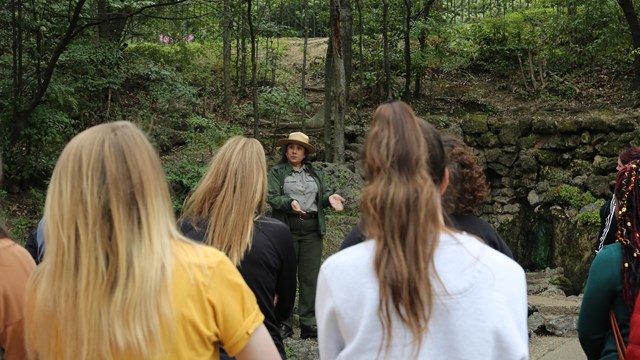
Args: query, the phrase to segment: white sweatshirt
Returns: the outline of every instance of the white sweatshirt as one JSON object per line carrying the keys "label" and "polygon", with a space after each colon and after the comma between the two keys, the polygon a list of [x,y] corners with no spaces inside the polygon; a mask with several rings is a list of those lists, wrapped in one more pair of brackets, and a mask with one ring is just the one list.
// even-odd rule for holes
{"label": "white sweatshirt", "polygon": [[378,352],[382,339],[382,327],[378,316],[379,288],[373,265],[375,242],[370,240],[336,253],[322,265],[319,276],[316,300],[316,310],[320,359],[448,359],[517,360],[528,359],[527,298],[526,279],[523,269],[513,260],[466,234],[442,234],[434,257],[436,270],[444,287],[434,282],[436,294],[428,332],[422,336],[420,353],[415,354],[410,331],[402,325],[397,315],[393,315],[393,341],[388,352]]}

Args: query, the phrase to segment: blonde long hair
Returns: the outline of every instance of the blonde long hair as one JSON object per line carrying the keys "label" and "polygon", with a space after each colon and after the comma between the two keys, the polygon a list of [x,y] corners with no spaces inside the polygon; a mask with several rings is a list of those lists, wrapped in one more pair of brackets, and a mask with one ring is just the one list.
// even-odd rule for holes
{"label": "blonde long hair", "polygon": [[177,232],[166,180],[158,155],[143,133],[130,122],[115,122],[98,125],[84,131],[71,140],[62,153],[55,167],[48,190],[45,207],[45,222],[46,253],[28,288],[26,315],[26,335],[32,357],[43,359],[113,359],[125,356],[135,358],[156,358],[162,354],[165,332],[173,328],[174,315],[171,292],[172,268],[171,240],[182,237]]}
{"label": "blonde long hair", "polygon": [[218,151],[212,160],[207,172],[200,182],[195,190],[186,200],[182,219],[189,217],[204,219],[208,221],[207,232],[205,242],[225,253],[236,266],[240,263],[245,253],[250,249],[253,236],[253,222],[257,215],[264,213],[267,188],[267,177],[266,162],[264,150],[260,142],[254,139],[237,136],[228,140]]}
{"label": "blonde long hair", "polygon": [[[365,235],[375,240],[374,266],[380,289],[378,316],[383,327],[383,342],[379,346],[388,350],[392,343],[392,314],[396,313],[401,322],[410,330],[416,347],[414,351],[419,352],[422,337],[427,330],[432,311],[435,271],[433,258],[439,239],[439,235],[444,226],[442,215],[439,190],[430,175],[430,147],[423,134],[424,129],[410,107],[403,102],[395,101],[380,105],[374,113],[372,125],[365,145],[364,161],[366,184],[361,201],[361,214]],[[440,143],[440,156],[444,167],[444,152]]]}

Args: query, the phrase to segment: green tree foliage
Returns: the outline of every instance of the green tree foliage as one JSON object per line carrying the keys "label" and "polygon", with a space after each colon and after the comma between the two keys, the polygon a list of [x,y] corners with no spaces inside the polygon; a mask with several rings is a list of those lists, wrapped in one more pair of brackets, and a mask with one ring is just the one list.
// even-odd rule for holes
{"label": "green tree foliage", "polygon": [[236,126],[215,121],[215,119],[210,119],[197,116],[187,118],[186,123],[188,127],[186,147],[179,155],[166,156],[163,160],[163,165],[173,192],[173,202],[176,213],[181,213],[185,198],[195,188],[202,177],[205,173],[212,155],[229,138],[236,135],[242,135],[242,130]]}
{"label": "green tree foliage", "polygon": [[[187,131],[186,119],[197,117],[214,120],[221,107],[222,80],[221,3],[202,0],[55,0],[47,2],[12,0],[0,10],[0,140],[5,160],[6,183],[19,186],[45,183],[62,146],[76,133],[98,122],[120,119],[138,121],[153,135],[163,152],[180,142],[170,131]],[[485,71],[509,76],[532,97],[551,92],[557,96],[576,96],[575,92],[560,81],[566,75],[589,67],[626,68],[631,64],[630,39],[623,15],[615,2],[591,0],[544,0],[523,2],[496,0],[497,8],[488,12],[478,1],[458,2],[442,0],[436,2],[428,17],[423,17],[424,1],[413,2],[410,26],[411,68],[414,77],[431,82],[448,73],[463,71]],[[252,0],[252,7],[258,44],[258,116],[271,124],[296,118],[299,112],[311,110],[305,98],[292,90],[291,69],[276,67],[286,52],[278,39],[283,36],[303,36],[302,1]],[[361,0],[357,4],[362,13],[354,16],[355,37],[363,37],[362,55],[357,41],[353,41],[354,84],[362,84],[363,97],[377,103],[384,98],[384,79],[381,1]],[[231,2],[232,37],[233,116],[250,117],[245,105],[249,92],[240,81],[248,69],[241,64],[248,50],[241,44],[247,36],[246,2]],[[405,72],[403,48],[403,0],[389,0],[389,34],[392,98],[403,96]],[[328,36],[329,7],[326,1],[308,0],[309,37]],[[311,59],[310,71],[322,72],[322,60]],[[160,35],[172,38],[172,44],[160,44]],[[421,50],[419,42],[423,34],[426,46]],[[430,93],[428,84],[418,96]]]}
{"label": "green tree foliage", "polygon": [[556,71],[564,73],[586,65],[607,64],[624,59],[624,50],[629,38],[625,33],[625,26],[616,5],[610,2],[586,1],[575,9],[576,14],[568,14],[566,8],[535,6],[497,18],[488,18],[473,23],[468,34],[478,45],[475,63],[488,70],[506,73],[528,61],[529,56],[534,67],[544,64],[545,70]]}

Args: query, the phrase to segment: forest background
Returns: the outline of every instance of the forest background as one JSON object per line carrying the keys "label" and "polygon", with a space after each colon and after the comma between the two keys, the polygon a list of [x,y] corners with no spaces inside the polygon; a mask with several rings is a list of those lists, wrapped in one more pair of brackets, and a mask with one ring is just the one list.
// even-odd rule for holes
{"label": "forest background", "polygon": [[203,0],[161,1],[141,0],[10,0],[0,11],[0,144],[2,152],[4,179],[0,193],[2,217],[18,242],[23,241],[42,215],[47,183],[57,158],[65,144],[77,133],[102,121],[131,120],[148,132],[160,151],[173,194],[176,212],[180,212],[183,200],[202,175],[213,152],[229,137],[240,133],[258,138],[275,158],[274,140],[291,131],[307,131],[322,149],[318,160],[341,163],[354,161],[345,150],[345,127],[367,125],[373,108],[382,101],[399,98],[409,102],[420,116],[439,112],[462,118],[468,109],[491,113],[507,107],[554,108],[563,113],[587,108],[634,109],[640,104],[640,27],[633,0],[275,0],[211,1]]}

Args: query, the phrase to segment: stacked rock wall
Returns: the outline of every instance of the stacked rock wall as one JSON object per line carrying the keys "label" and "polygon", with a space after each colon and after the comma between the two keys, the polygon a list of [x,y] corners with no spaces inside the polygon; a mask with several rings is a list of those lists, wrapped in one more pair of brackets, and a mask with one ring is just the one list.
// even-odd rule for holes
{"label": "stacked rock wall", "polygon": [[629,146],[640,145],[640,131],[639,116],[626,114],[619,115],[607,112],[599,112],[585,115],[571,116],[558,120],[542,114],[511,120],[492,117],[486,114],[472,114],[467,116],[457,125],[450,126],[448,130],[460,134],[468,145],[472,146],[485,165],[485,170],[492,189],[492,196],[480,210],[480,214],[497,228],[499,232],[512,248],[519,262],[530,270],[559,266],[563,266],[571,279],[579,283],[586,275],[585,267],[596,243],[598,230],[597,224],[582,224],[575,219],[576,211],[558,206],[554,201],[553,190],[564,185],[572,185],[599,198],[605,199],[611,197],[611,186],[615,179],[615,169],[619,152]]}

